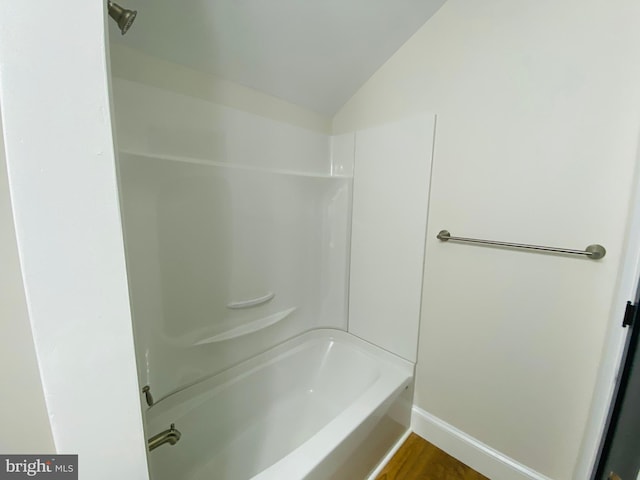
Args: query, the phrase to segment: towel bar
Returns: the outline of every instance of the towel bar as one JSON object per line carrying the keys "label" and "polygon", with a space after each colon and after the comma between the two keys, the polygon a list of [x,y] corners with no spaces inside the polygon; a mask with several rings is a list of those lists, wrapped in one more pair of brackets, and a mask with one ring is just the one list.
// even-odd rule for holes
{"label": "towel bar", "polygon": [[594,244],[587,246],[585,250],[580,250],[543,246],[486,240],[451,236],[450,232],[446,230],[442,230],[438,233],[437,238],[442,241],[453,241],[506,247],[511,248],[518,248],[552,252],[566,254],[587,256],[589,258],[595,260],[603,258],[606,254],[606,250],[602,245]]}

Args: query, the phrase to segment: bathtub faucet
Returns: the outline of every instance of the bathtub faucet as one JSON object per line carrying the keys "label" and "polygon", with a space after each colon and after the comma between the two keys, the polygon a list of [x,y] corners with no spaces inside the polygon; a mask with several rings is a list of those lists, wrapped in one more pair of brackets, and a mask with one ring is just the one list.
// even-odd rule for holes
{"label": "bathtub faucet", "polygon": [[179,441],[181,437],[181,433],[175,428],[175,424],[172,423],[170,428],[160,433],[155,435],[149,439],[148,444],[149,451],[152,451],[156,448],[166,443],[168,443],[173,446]]}

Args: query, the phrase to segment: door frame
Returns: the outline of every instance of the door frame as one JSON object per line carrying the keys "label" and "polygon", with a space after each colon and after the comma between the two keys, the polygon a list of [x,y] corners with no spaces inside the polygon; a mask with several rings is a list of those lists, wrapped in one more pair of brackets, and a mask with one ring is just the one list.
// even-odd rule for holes
{"label": "door frame", "polygon": [[[632,374],[638,375],[638,372],[633,372],[634,364],[637,360],[637,353],[639,348],[638,339],[640,335],[640,328],[637,323],[637,315],[635,310],[632,324],[628,326],[627,340],[623,357],[623,362],[617,380],[617,386],[614,398],[611,407],[606,429],[603,436],[597,464],[594,473],[596,479],[601,479],[606,471],[605,468],[609,462],[609,457],[612,447],[616,441],[615,436],[618,432],[618,428],[623,414],[622,410],[626,402],[627,391]],[[637,305],[640,298],[640,292],[636,292],[636,296],[633,302]],[[635,477],[628,480],[635,480]]]}

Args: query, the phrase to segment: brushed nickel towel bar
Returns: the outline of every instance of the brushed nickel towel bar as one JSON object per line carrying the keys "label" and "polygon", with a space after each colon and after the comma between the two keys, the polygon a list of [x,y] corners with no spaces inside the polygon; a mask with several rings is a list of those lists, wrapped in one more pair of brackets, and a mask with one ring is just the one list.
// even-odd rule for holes
{"label": "brushed nickel towel bar", "polygon": [[594,244],[587,246],[585,250],[580,250],[552,247],[496,241],[451,236],[450,231],[443,230],[438,233],[437,238],[442,241],[453,241],[498,246],[513,248],[518,248],[558,253],[574,255],[582,255],[594,260],[600,259],[604,257],[606,253],[606,249],[602,245]]}

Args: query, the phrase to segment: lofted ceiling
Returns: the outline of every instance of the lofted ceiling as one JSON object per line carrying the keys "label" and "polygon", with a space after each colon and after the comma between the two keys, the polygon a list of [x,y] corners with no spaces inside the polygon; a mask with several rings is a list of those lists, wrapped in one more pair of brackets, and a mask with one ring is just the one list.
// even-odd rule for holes
{"label": "lofted ceiling", "polygon": [[118,0],[123,7],[138,10],[136,22],[125,36],[121,36],[114,22],[110,22],[110,36],[112,40],[154,56],[223,78],[244,85],[326,115],[333,115],[379,67],[433,15],[446,0]]}

